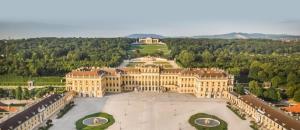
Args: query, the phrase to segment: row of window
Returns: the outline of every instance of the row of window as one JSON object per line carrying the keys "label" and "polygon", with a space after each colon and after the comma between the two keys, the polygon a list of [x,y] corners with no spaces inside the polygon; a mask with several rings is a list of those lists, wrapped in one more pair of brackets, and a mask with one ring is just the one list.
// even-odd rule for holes
{"label": "row of window", "polygon": [[[41,120],[39,115],[43,113],[39,113],[33,117],[30,117],[32,118],[26,121],[21,125],[16,129],[18,130],[31,129],[36,126],[36,125],[40,123],[39,121]],[[44,115],[48,116],[56,110],[56,108],[60,108],[56,106],[61,105],[62,101],[63,100],[60,100],[56,102],[47,107],[46,107],[45,111],[42,112],[45,113]],[[47,118],[46,116],[45,118]]]}

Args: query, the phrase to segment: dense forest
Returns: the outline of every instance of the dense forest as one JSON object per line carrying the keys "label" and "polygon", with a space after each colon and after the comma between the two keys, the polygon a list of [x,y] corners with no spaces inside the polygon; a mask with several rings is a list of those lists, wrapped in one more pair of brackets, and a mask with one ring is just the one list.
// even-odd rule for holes
{"label": "dense forest", "polygon": [[[299,42],[288,42],[269,40],[260,40],[256,39],[242,40],[207,39],[176,39],[172,38],[163,40],[171,50],[170,58],[176,58],[178,63],[185,67],[217,67],[228,70],[228,71],[236,76],[237,81],[247,83],[251,81],[249,85],[250,89],[249,90],[254,94],[267,100],[273,101],[277,101],[281,98],[290,97],[295,97],[295,93],[300,93],[300,44]],[[267,82],[271,83],[272,88],[264,89],[262,84]],[[275,88],[281,88],[279,89],[273,89]],[[299,97],[298,101],[300,101]]]}
{"label": "dense forest", "polygon": [[113,67],[119,65],[126,56],[127,58],[127,51],[129,47],[129,43],[133,42],[133,39],[121,38],[34,38],[32,39],[8,40],[4,40],[0,41],[0,74],[14,74],[24,76],[63,76],[67,72],[73,69],[77,68],[81,66],[109,66]]}

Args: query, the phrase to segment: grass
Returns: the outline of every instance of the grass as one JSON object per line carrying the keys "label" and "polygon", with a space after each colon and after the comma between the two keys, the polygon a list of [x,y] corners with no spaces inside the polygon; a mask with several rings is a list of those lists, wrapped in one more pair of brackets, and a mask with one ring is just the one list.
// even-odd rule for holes
{"label": "grass", "polygon": [[145,62],[131,62],[126,66],[129,67],[134,67],[138,64],[145,64]]}
{"label": "grass", "polygon": [[154,55],[160,52],[162,52],[164,56],[165,56],[169,55],[170,51],[167,46],[168,45],[163,44],[159,44],[157,45],[131,45],[130,51],[131,50],[139,50],[139,52],[143,55]]}
{"label": "grass", "polygon": [[[110,126],[115,122],[115,120],[112,115],[106,113],[100,112],[101,113],[96,113],[89,115],[86,116],[76,121],[76,129],[79,130],[102,130],[106,129]],[[96,126],[89,126],[85,125],[82,123],[84,119],[89,118],[91,117],[103,117],[109,120],[108,121],[108,122],[102,125]]]}
{"label": "grass", "polygon": [[173,67],[170,63],[166,62],[157,61],[152,63],[156,65],[161,65],[166,68],[172,68]]}
{"label": "grass", "polygon": [[26,83],[30,80],[33,80],[35,86],[52,85],[64,85],[65,83],[60,81],[64,80],[63,79],[63,77],[53,76],[34,77],[19,76],[10,74],[9,74],[5,75],[0,75],[0,86],[25,86],[29,85]]}
{"label": "grass", "polygon": [[[198,130],[227,130],[227,123],[219,118],[213,115],[211,115],[203,113],[198,113],[196,114],[191,116],[189,120],[189,123],[193,126]],[[198,118],[210,118],[215,119],[219,121],[220,121],[220,125],[219,125],[215,127],[206,127],[195,124],[195,120]]]}
{"label": "grass", "polygon": [[228,108],[233,112],[239,117],[243,120],[246,120],[245,115],[242,115],[238,112],[239,110],[230,106],[231,105],[227,105],[227,109]]}

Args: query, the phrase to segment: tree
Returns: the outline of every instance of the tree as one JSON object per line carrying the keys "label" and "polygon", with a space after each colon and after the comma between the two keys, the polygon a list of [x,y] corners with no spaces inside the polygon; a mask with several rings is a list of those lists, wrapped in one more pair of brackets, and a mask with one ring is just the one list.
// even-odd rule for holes
{"label": "tree", "polygon": [[29,99],[30,98],[30,94],[28,88],[24,88],[23,91],[22,95],[23,99]]}
{"label": "tree", "polygon": [[258,86],[256,89],[256,96],[261,97],[263,97],[263,93],[264,91],[262,87]]}
{"label": "tree", "polygon": [[244,87],[241,85],[237,85],[236,88],[236,92],[241,95],[244,95],[245,93]]}
{"label": "tree", "polygon": [[294,98],[293,96],[294,101],[300,102],[300,89],[298,90],[294,93]]}
{"label": "tree", "polygon": [[178,57],[178,59],[183,66],[186,67],[190,67],[192,62],[195,60],[194,53],[190,52],[186,50],[185,50],[181,51],[181,52]]}
{"label": "tree", "polygon": [[258,83],[256,83],[258,82],[253,80],[249,82],[249,91],[252,93],[256,95],[256,91],[257,87],[259,87]]}
{"label": "tree", "polygon": [[259,71],[257,77],[258,75],[258,79],[261,81],[266,81],[268,77],[267,78],[267,74],[263,71]]}
{"label": "tree", "polygon": [[16,88],[15,94],[15,98],[18,100],[22,100],[22,88],[20,86]]}
{"label": "tree", "polygon": [[212,59],[213,59],[213,55],[207,50],[206,50],[202,53],[202,57],[205,63],[211,63]]}
{"label": "tree", "polygon": [[260,67],[261,63],[257,61],[253,61],[250,66],[249,73],[249,77],[254,79],[258,79],[258,72],[262,69]]}
{"label": "tree", "polygon": [[291,72],[288,74],[287,81],[289,83],[296,83],[297,81],[297,77],[295,73]]}
{"label": "tree", "polygon": [[264,92],[263,88],[259,86],[257,81],[252,80],[252,81],[249,82],[249,89],[251,93],[259,97],[263,97],[263,92]]}
{"label": "tree", "polygon": [[5,94],[5,90],[2,88],[0,88],[0,99],[2,96],[3,98]]}
{"label": "tree", "polygon": [[234,68],[229,68],[228,71],[235,76],[239,76],[240,74],[240,70],[241,72],[240,68],[236,67],[232,67]]}
{"label": "tree", "polygon": [[276,76],[272,78],[271,81],[273,87],[278,87],[281,82],[282,82],[280,77],[278,76]]}
{"label": "tree", "polygon": [[287,93],[288,97],[292,98],[293,96],[294,98],[294,94],[297,89],[295,84],[293,83],[289,83],[287,86],[286,95]]}
{"label": "tree", "polygon": [[282,99],[281,98],[279,91],[272,87],[270,88],[265,91],[264,92],[263,94],[265,99],[269,100],[270,101],[276,101],[276,102]]}
{"label": "tree", "polygon": [[52,120],[50,119],[49,118],[46,122],[46,124],[48,127],[52,125]]}

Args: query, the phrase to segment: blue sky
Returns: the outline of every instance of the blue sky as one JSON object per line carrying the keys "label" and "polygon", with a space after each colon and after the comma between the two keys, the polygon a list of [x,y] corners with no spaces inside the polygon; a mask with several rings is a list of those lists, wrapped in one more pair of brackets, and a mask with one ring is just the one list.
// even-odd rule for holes
{"label": "blue sky", "polygon": [[61,37],[106,37],[123,36],[134,33],[151,33],[160,34],[168,36],[184,36],[201,35],[220,34],[234,32],[263,33],[284,34],[289,34],[300,35],[300,0],[203,0],[110,0],[0,0],[1,5],[0,12],[0,38],[56,36]]}

